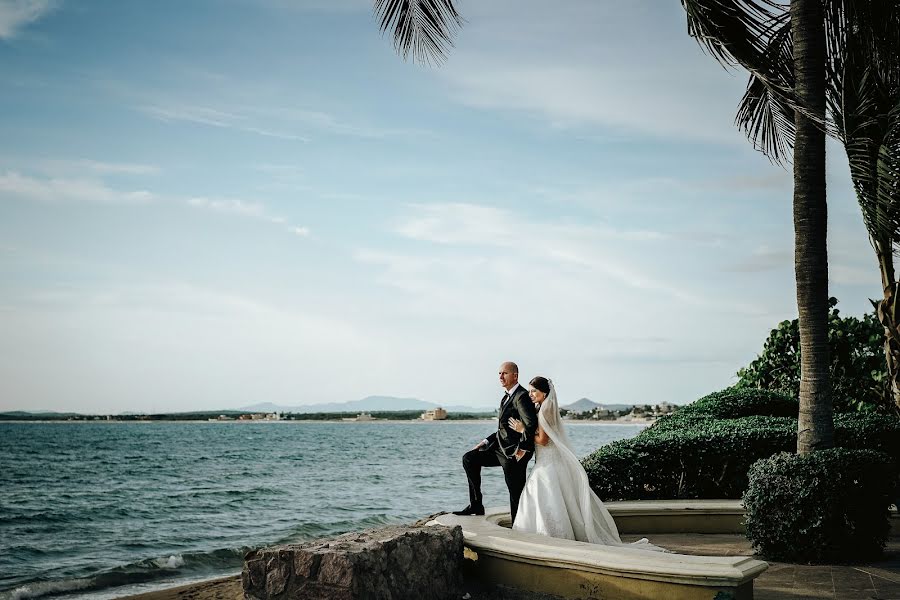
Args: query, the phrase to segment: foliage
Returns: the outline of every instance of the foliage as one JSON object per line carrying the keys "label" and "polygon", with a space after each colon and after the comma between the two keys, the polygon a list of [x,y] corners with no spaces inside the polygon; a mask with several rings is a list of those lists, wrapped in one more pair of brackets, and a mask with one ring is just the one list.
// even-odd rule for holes
{"label": "foliage", "polygon": [[[862,319],[854,317],[841,317],[836,307],[837,299],[830,299],[829,329],[830,378],[832,386],[832,398],[835,412],[885,410],[893,410],[893,403],[886,388],[887,374],[883,349],[884,331],[873,312],[865,314]],[[747,367],[738,371],[738,387],[781,391],[793,397],[798,397],[800,382],[800,342],[798,320],[780,322],[777,328],[772,330],[764,345],[762,353]]]}
{"label": "foliage", "polygon": [[893,496],[895,479],[894,462],[886,455],[878,451],[835,448],[801,455],[781,453],[755,463],[749,471],[749,485],[743,499],[746,510],[747,537],[763,556],[777,560],[796,562],[854,561],[871,559],[881,554],[889,531],[888,508]]}
{"label": "foliage", "polygon": [[[614,442],[599,449],[583,460],[592,489],[604,500],[693,498],[739,498],[748,486],[747,474],[753,462],[796,449],[798,401],[780,392],[747,388],[730,388],[706,396],[670,415],[665,416],[634,438]],[[835,444],[843,448],[880,450],[888,454],[895,463],[900,464],[900,419],[894,416],[869,413],[844,413],[835,417]]]}
{"label": "foliage", "polygon": [[796,421],[790,418],[750,416],[733,419],[698,418],[674,422],[673,426],[662,429],[648,429],[634,439],[618,441],[603,447],[582,460],[592,488],[603,500],[694,498],[738,498],[746,487],[746,474],[751,464],[760,458],[791,449],[796,446]]}

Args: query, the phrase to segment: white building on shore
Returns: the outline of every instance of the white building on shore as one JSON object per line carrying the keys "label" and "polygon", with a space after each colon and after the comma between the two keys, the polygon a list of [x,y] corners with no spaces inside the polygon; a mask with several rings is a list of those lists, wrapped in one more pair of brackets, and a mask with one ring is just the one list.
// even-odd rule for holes
{"label": "white building on shore", "polygon": [[446,410],[441,407],[437,407],[437,408],[423,412],[419,419],[429,421],[439,420],[443,420],[447,419],[448,414]]}

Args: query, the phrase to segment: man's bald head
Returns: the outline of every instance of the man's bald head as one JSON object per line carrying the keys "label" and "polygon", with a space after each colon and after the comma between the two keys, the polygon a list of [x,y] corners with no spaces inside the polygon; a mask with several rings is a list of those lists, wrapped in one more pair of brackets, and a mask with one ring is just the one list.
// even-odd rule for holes
{"label": "man's bald head", "polygon": [[499,371],[500,382],[503,387],[508,391],[518,383],[518,376],[519,370],[517,365],[514,362],[508,361],[501,364]]}

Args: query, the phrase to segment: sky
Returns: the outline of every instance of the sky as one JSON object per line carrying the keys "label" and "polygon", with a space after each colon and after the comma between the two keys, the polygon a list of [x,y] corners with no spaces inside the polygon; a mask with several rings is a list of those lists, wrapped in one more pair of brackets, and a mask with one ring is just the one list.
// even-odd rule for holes
{"label": "sky", "polygon": [[[796,318],[790,172],[755,151],[732,121],[746,82],[744,72],[724,70],[687,35],[684,11],[676,0],[460,1],[465,23],[445,64],[431,67],[403,61],[379,30],[370,2],[354,0],[190,0],[186,1],[0,0],[0,409],[108,413],[228,409],[266,401],[288,406],[355,400],[371,394],[413,397],[439,404],[494,407],[502,394],[496,374],[502,360],[517,361],[524,382],[539,374],[554,379],[563,405],[584,396],[601,403],[686,403],[732,384],[780,320]],[[862,315],[880,293],[880,281],[840,145],[828,147],[830,291],[844,314]]]}

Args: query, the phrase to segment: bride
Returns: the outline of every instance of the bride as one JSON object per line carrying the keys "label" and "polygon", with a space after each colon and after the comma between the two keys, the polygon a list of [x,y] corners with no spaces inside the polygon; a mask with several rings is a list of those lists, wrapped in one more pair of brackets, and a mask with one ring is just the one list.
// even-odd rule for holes
{"label": "bride", "polygon": [[[631,544],[621,542],[615,522],[607,509],[589,486],[587,475],[572,449],[560,418],[555,388],[551,380],[538,376],[530,381],[532,399],[538,407],[538,427],[535,436],[535,464],[528,478],[519,503],[517,515],[513,526],[514,530],[605,545],[628,546],[661,551],[665,549],[654,546],[645,538]],[[521,434],[525,429],[523,423],[515,418],[509,418],[509,426]]]}

